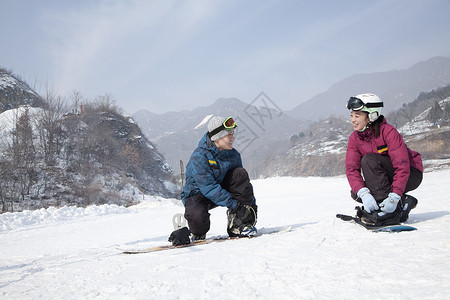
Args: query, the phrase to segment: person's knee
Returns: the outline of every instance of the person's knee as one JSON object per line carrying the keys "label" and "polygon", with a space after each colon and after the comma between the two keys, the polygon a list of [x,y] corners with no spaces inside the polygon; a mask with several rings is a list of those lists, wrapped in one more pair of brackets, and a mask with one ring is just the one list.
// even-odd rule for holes
{"label": "person's knee", "polygon": [[196,223],[200,222],[200,223],[205,221],[202,220],[208,219],[209,215],[209,213],[204,211],[203,210],[198,208],[197,209],[193,208],[195,209],[190,209],[185,211],[185,217],[188,221],[192,222],[196,222]]}
{"label": "person's knee", "polygon": [[362,168],[369,166],[369,167],[375,165],[373,164],[377,164],[379,160],[379,157],[380,155],[376,153],[369,153],[365,155],[364,155],[362,159],[361,160],[361,164]]}
{"label": "person's knee", "polygon": [[205,234],[209,231],[210,227],[209,213],[203,213],[199,211],[192,211],[194,212],[187,213],[185,214],[186,220],[187,218],[189,228],[192,233],[198,236],[204,235]]}
{"label": "person's knee", "polygon": [[239,167],[237,168],[235,168],[232,172],[232,177],[234,181],[235,182],[240,184],[244,182],[248,182],[250,180],[249,177],[248,173],[245,168]]}
{"label": "person's knee", "polygon": [[235,178],[248,178],[248,174],[246,170],[242,167],[237,167],[231,171],[231,176]]}

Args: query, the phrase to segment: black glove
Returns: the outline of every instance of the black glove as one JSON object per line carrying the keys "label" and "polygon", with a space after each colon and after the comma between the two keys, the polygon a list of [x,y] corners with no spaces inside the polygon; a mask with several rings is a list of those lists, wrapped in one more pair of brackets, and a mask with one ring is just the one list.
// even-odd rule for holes
{"label": "black glove", "polygon": [[228,223],[227,224],[227,231],[230,237],[240,236],[241,228],[244,225],[250,225],[254,226],[257,220],[257,206],[255,205],[250,206],[239,203],[234,209],[228,209],[227,212]]}
{"label": "black glove", "polygon": [[252,224],[256,223],[257,215],[257,206],[255,205],[252,206],[246,205],[240,203],[233,209],[228,211],[229,225],[232,227],[238,227],[243,224]]}
{"label": "black glove", "polygon": [[187,227],[183,227],[183,228],[173,231],[170,236],[168,240],[168,241],[173,243],[171,244],[175,246],[188,244],[191,242],[190,239],[190,232],[188,228]]}
{"label": "black glove", "polygon": [[237,207],[229,212],[233,214],[240,220],[244,223],[254,223],[256,218],[257,218],[257,206],[255,205],[252,206],[246,205],[240,203],[236,206]]}
{"label": "black glove", "polygon": [[242,220],[247,216],[249,212],[248,207],[245,206],[240,203],[238,203],[238,204],[234,209],[230,210],[230,214],[232,214],[234,215],[241,220]]}

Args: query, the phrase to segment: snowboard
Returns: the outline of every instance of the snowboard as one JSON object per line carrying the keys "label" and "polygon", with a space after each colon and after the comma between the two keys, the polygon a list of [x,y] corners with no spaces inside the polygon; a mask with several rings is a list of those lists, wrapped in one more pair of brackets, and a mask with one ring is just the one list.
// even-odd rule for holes
{"label": "snowboard", "polygon": [[175,246],[170,244],[162,245],[148,248],[140,249],[130,249],[116,248],[123,254],[133,254],[148,253],[166,250],[177,249],[191,247],[208,244],[228,241],[232,240],[245,239],[251,239],[259,237],[265,235],[271,235],[291,231],[292,227],[289,225],[285,226],[270,228],[262,228],[254,235],[246,237],[235,237],[221,236],[213,237],[203,240],[194,241],[189,244]]}
{"label": "snowboard", "polygon": [[398,224],[394,225],[380,226],[375,226],[371,223],[367,221],[363,218],[355,217],[347,215],[337,214],[336,217],[341,219],[345,221],[352,221],[357,224],[360,225],[368,230],[375,232],[395,232],[410,231],[417,230],[417,228],[411,226]]}

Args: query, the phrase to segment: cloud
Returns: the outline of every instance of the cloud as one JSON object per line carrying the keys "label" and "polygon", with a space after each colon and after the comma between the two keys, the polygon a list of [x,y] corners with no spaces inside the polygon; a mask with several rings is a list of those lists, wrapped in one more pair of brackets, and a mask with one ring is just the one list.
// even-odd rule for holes
{"label": "cloud", "polygon": [[435,45],[445,46],[444,56],[449,53],[443,37],[434,38],[430,45],[424,45],[433,36],[440,36],[431,31],[441,27],[448,31],[448,18],[441,16],[431,22],[422,22],[423,10],[430,15],[443,6],[441,1],[418,2],[402,1],[378,1],[374,2],[348,1],[341,2],[327,1],[326,6],[300,1],[206,1],[200,0],[182,1],[178,0],[148,1],[140,0],[96,1],[80,0],[69,5],[43,6],[42,22],[46,25],[45,44],[49,48],[48,57],[51,62],[49,72],[54,83],[64,91],[76,89],[90,97],[108,92],[133,109],[158,106],[159,111],[205,105],[220,97],[237,97],[249,102],[262,90],[279,102],[280,107],[289,108],[321,92],[337,81],[354,74],[408,67],[418,61],[435,55],[431,48]]}
{"label": "cloud", "polygon": [[52,43],[50,55],[54,61],[54,67],[61,81],[62,89],[80,87],[95,78],[101,82],[101,70],[121,72],[121,80],[116,83],[123,84],[133,80],[161,60],[167,57],[190,39],[215,12],[216,8],[220,6],[219,0],[215,5],[208,5],[203,1],[119,1],[113,2],[105,1],[75,10],[48,10],[43,17],[47,25]]}

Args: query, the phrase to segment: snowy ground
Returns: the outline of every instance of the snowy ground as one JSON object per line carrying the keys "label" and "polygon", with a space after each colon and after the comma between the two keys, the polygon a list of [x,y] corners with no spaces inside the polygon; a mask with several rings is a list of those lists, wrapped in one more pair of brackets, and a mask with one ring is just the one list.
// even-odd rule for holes
{"label": "snowy ground", "polygon": [[[291,224],[295,230],[287,233],[146,254],[130,255],[119,254],[115,247],[141,247],[165,243],[172,229],[171,216],[184,210],[176,200],[150,199],[137,206],[128,209],[115,206],[90,207],[86,209],[66,208],[0,215],[0,299],[9,299],[361,299],[450,299],[450,169],[425,174],[422,186],[411,194],[419,198],[419,205],[412,212],[408,223],[418,228],[418,231],[398,233],[374,233],[335,218],[336,213],[353,214],[354,203],[349,196],[349,187],[344,177],[324,178],[276,178],[253,181],[259,207],[258,227],[274,227]],[[226,222],[225,209],[218,208],[211,211],[212,227],[209,235],[224,235]]]}

